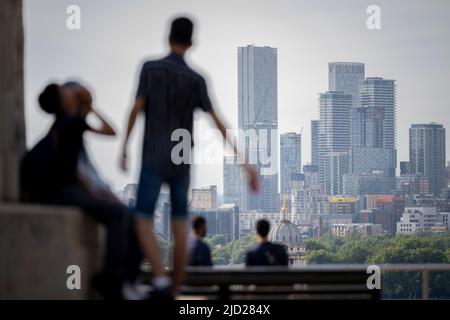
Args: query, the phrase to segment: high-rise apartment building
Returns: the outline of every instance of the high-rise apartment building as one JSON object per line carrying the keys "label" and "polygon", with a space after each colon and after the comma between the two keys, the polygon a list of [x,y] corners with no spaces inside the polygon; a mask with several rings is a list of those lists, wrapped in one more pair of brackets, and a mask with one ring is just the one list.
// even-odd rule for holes
{"label": "high-rise apartment building", "polygon": [[240,208],[242,199],[241,194],[241,189],[243,185],[242,180],[243,174],[241,165],[239,164],[236,156],[225,156],[223,160],[223,202],[227,204],[237,204]]}
{"label": "high-rise apartment building", "polygon": [[318,165],[318,146],[319,124],[319,120],[312,120],[311,123],[311,165]]}
{"label": "high-rise apartment building", "polygon": [[330,62],[328,66],[328,77],[329,85],[328,90],[335,92],[341,92],[347,94],[353,95],[353,101],[352,103],[354,107],[359,106],[359,94],[358,85],[359,81],[365,79],[365,67],[363,63],[353,62]]}
{"label": "high-rise apartment building", "polygon": [[409,138],[410,174],[422,176],[426,177],[429,181],[429,190],[431,194],[439,196],[444,188],[446,187],[446,173],[445,169],[446,149],[446,145],[445,128],[439,124],[431,123],[429,124],[412,124],[409,130]]}
{"label": "high-rise apartment building", "polygon": [[344,176],[349,173],[349,157],[348,152],[330,152],[324,155],[324,188],[325,194],[330,195],[344,195]]}
{"label": "high-rise apartment building", "polygon": [[260,173],[261,191],[258,195],[250,192],[245,179],[242,179],[242,209],[261,209],[267,212],[278,211],[279,205],[278,180],[278,136],[277,65],[277,49],[265,46],[261,47],[250,45],[245,47],[238,47],[238,126],[240,130],[238,136],[239,142],[245,151],[246,158],[253,162]]}
{"label": "high-rise apartment building", "polygon": [[395,80],[390,80],[377,77],[372,77],[359,81],[359,97],[361,107],[365,110],[363,132],[362,131],[364,146],[370,147],[396,149],[396,87]]}
{"label": "high-rise apartment building", "polygon": [[[348,173],[348,168],[343,168],[344,160],[343,152],[347,154],[346,161],[347,165],[349,164],[348,159],[348,154],[350,146],[350,134],[349,114],[353,101],[353,95],[337,92],[327,92],[319,95],[320,114],[319,131],[318,141],[319,141],[318,155],[319,181],[325,185],[325,192],[339,192],[342,188],[342,180],[336,180],[335,178],[342,179],[342,174]],[[339,160],[339,171],[337,171],[331,166],[336,164],[336,159]],[[326,157],[331,153],[335,155]],[[341,154],[338,158],[336,153]],[[328,169],[328,175],[325,174]],[[334,164],[329,161],[333,160]],[[327,159],[328,163],[325,162]],[[339,173],[337,176],[335,174]]]}
{"label": "high-rise apartment building", "polygon": [[194,188],[191,190],[191,194],[190,207],[194,209],[212,209],[217,207],[217,185],[210,185],[212,186],[201,188]]}
{"label": "high-rise apartment building", "polygon": [[450,188],[450,161],[447,162],[446,171],[447,187]]}
{"label": "high-rise apartment building", "polygon": [[293,174],[301,172],[301,134],[293,132],[282,134],[280,136],[280,174],[281,194],[289,195],[292,189],[292,184]]}

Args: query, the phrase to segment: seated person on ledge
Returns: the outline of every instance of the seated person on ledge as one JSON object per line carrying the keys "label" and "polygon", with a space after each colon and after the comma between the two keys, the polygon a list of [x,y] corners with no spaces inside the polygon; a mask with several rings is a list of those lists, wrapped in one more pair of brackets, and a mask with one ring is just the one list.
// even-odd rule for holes
{"label": "seated person on ledge", "polygon": [[200,216],[195,216],[192,221],[192,231],[189,236],[188,241],[188,260],[190,266],[212,266],[211,255],[210,250],[208,246],[203,240],[207,233],[207,229],[206,220]]}
{"label": "seated person on ledge", "polygon": [[270,223],[266,220],[262,219],[256,222],[256,229],[258,245],[253,249],[247,252],[246,259],[246,266],[288,266],[288,256],[286,250],[284,246],[279,244],[274,244],[268,241],[268,234],[270,230]]}

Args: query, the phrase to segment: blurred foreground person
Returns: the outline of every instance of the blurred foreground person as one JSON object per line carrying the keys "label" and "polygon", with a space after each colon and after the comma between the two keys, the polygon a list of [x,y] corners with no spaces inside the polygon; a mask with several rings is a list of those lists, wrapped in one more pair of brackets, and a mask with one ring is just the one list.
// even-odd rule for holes
{"label": "blurred foreground person", "polygon": [[[213,110],[204,78],[189,67],[184,59],[184,54],[192,45],[193,22],[187,18],[181,17],[172,21],[169,38],[170,54],[160,60],[148,61],[142,66],[135,100],[128,121],[128,127],[123,146],[121,165],[123,169],[127,170],[127,146],[129,137],[133,129],[137,115],[142,112],[145,116],[145,128],[140,177],[135,211],[137,218],[136,228],[143,253],[150,263],[153,275],[153,298],[173,298],[182,282],[186,260],[186,247],[187,230],[186,226],[187,208],[187,196],[190,179],[190,172],[193,120],[194,109],[199,108],[209,114],[225,139],[232,145],[235,152],[238,153],[231,138],[227,139],[225,126]],[[172,228],[174,236],[173,271],[173,279],[169,278],[162,265],[159,246],[153,230],[153,219],[156,202],[163,182],[170,186]],[[246,162],[243,167],[246,169],[251,187],[255,192],[258,188],[257,173]],[[181,139],[188,144],[186,148],[176,151]]]}
{"label": "blurred foreground person", "polygon": [[200,216],[195,216],[192,221],[192,229],[188,239],[188,257],[190,266],[212,266],[211,255],[210,249],[206,243],[203,240],[207,233],[207,227],[206,220]]}
{"label": "blurred foreground person", "polygon": [[284,246],[278,244],[274,244],[268,241],[268,236],[270,229],[270,223],[266,220],[262,219],[257,221],[256,225],[256,229],[257,239],[258,245],[253,249],[247,253],[246,258],[246,266],[288,266],[288,256],[286,250]]}
{"label": "blurred foreground person", "polygon": [[[39,105],[46,112],[55,116],[55,120],[46,136],[30,151],[26,155],[23,161],[21,173],[22,186],[32,201],[52,204],[78,206],[87,214],[106,226],[107,234],[104,266],[103,271],[94,277],[93,284],[99,293],[106,299],[121,299],[124,285],[128,281],[134,281],[139,269],[141,257],[135,240],[135,249],[131,250],[133,239],[132,217],[125,206],[119,203],[116,199],[98,192],[94,184],[91,176],[79,170],[80,158],[86,152],[83,142],[83,135],[85,131],[89,131],[106,135],[116,135],[110,125],[92,109],[92,98],[88,90],[83,87],[63,86],[54,83],[47,86],[39,96]],[[86,123],[86,118],[89,113],[97,114],[102,124],[99,128],[93,128]]]}

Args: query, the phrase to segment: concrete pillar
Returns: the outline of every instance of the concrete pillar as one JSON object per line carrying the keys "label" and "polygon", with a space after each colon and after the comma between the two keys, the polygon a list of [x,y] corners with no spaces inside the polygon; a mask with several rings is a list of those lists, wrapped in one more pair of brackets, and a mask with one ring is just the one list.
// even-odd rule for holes
{"label": "concrete pillar", "polygon": [[24,47],[23,40],[22,7],[22,0],[0,0],[0,37],[1,41],[0,56],[0,167],[0,201],[17,201],[19,197],[19,172],[20,160],[26,148],[25,141],[24,107],[23,88],[23,51]]}

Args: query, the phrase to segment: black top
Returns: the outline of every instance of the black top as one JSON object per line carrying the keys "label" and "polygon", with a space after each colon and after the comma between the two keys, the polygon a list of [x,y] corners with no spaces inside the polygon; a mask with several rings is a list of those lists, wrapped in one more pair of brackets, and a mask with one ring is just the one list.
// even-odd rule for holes
{"label": "black top", "polygon": [[86,123],[83,119],[76,117],[71,117],[57,116],[57,117],[47,135],[41,140],[25,155],[21,168],[21,185],[32,201],[48,203],[49,202],[54,202],[61,189],[68,185],[77,183],[77,166],[79,153],[83,146],[83,133],[88,127]]}
{"label": "black top", "polygon": [[207,244],[202,240],[198,238],[195,241],[194,245],[190,253],[190,258],[189,265],[192,266],[212,266],[211,255],[210,250]]}
{"label": "black top", "polygon": [[52,178],[58,191],[64,187],[71,184],[77,183],[77,168],[80,151],[83,149],[83,133],[89,128],[84,119],[77,117],[58,117],[51,128],[55,133],[55,137],[56,139],[54,156],[52,160]]}
{"label": "black top", "polygon": [[137,96],[145,99],[145,128],[142,157],[143,165],[155,167],[162,173],[170,174],[190,166],[183,164],[175,164],[171,159],[171,152],[173,147],[178,144],[181,139],[177,136],[175,141],[171,141],[172,133],[177,129],[184,129],[191,137],[190,145],[193,146],[193,111],[198,107],[205,111],[211,110],[212,108],[204,78],[190,68],[181,56],[175,54],[171,54],[163,59],[145,62],[140,74]]}
{"label": "black top", "polygon": [[246,258],[246,266],[288,266],[288,256],[286,250],[284,246],[279,244],[274,244],[270,242],[263,242],[247,253]]}

